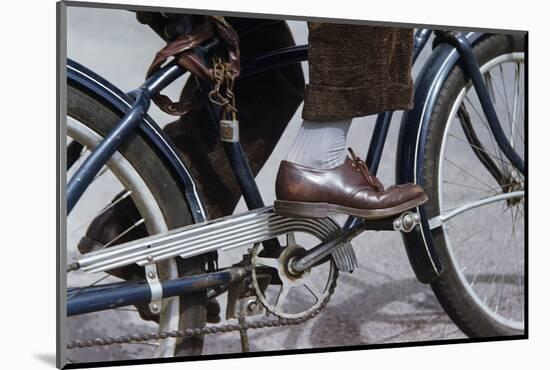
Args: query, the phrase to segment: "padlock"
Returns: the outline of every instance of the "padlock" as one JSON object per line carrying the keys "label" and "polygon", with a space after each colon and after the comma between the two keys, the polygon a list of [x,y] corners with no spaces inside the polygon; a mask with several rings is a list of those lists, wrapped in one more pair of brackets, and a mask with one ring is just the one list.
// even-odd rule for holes
{"label": "padlock", "polygon": [[239,124],[238,120],[234,119],[228,120],[223,118],[220,122],[220,140],[227,142],[239,142]]}

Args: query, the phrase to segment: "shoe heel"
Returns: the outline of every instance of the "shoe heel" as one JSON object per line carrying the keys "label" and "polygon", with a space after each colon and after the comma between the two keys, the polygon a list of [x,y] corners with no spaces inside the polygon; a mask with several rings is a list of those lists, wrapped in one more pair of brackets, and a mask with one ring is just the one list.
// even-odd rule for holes
{"label": "shoe heel", "polygon": [[328,217],[328,203],[315,203],[299,202],[291,201],[275,200],[274,205],[274,209],[275,213],[285,217],[312,218],[323,218]]}

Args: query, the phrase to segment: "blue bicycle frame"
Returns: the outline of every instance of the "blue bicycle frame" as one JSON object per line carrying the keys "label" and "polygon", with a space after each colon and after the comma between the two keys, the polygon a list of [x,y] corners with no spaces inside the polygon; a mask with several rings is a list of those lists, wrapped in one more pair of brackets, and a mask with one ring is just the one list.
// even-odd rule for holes
{"label": "blue bicycle frame", "polygon": [[[67,187],[67,213],[71,211],[99,171],[133,131],[140,130],[151,141],[165,161],[176,174],[183,189],[190,212],[195,222],[205,221],[208,216],[193,179],[185,166],[177,155],[174,145],[161,129],[147,114],[152,96],[187,72],[175,63],[170,63],[153,75],[141,86],[127,95],[107,81],[74,61],[69,60],[67,66],[68,84],[95,96],[105,102],[123,117],[91,154],[70,180]],[[482,33],[470,33],[448,32],[438,36],[438,43],[415,83],[414,108],[404,114],[400,131],[396,169],[398,182],[418,182],[422,177],[422,162],[428,125],[435,101],[443,84],[451,70],[460,62],[470,76],[493,134],[499,147],[512,164],[523,174],[525,170],[523,161],[510,145],[503,132],[488,91],[472,51],[472,46],[483,37]],[[78,299],[68,298],[68,314],[73,315],[110,308],[114,302],[123,302],[128,305],[150,300],[150,291],[142,285],[128,282],[114,284],[101,288],[94,287],[79,289]],[[423,282],[430,282],[438,277],[442,269],[434,245],[424,209],[420,206],[421,224],[411,233],[403,235],[411,263],[418,279]],[[264,203],[240,143],[224,143],[224,147],[248,208],[253,209],[264,207]],[[307,44],[276,50],[243,62],[240,78],[247,78],[264,71],[307,60]],[[223,286],[239,278],[240,272],[230,269],[192,278],[177,279],[165,283],[166,294],[181,295],[192,292],[198,286],[202,289]],[[392,118],[393,112],[385,112],[378,115],[368,151],[366,162],[373,174],[377,172]],[[427,29],[420,29],[415,33],[413,62],[415,62],[433,32]],[[220,114],[219,107],[212,104],[207,104],[214,125],[218,125]],[[216,41],[198,49],[206,61],[212,50],[218,46]],[[357,226],[358,220],[350,216],[345,224],[344,231]],[[204,93],[210,92],[210,85],[202,80],[200,86]],[[411,248],[423,244],[425,248]]]}

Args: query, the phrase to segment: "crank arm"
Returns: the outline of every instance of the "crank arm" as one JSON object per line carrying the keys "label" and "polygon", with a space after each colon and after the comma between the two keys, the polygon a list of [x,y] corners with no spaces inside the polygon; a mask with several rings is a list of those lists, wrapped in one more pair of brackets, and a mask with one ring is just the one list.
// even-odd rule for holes
{"label": "crank arm", "polygon": [[298,259],[290,261],[290,270],[298,272],[302,272],[318,263],[332,253],[334,249],[343,243],[347,243],[365,230],[391,230],[405,232],[410,232],[419,224],[420,220],[419,214],[409,211],[404,213],[395,218],[391,218],[376,220],[361,220],[350,228],[338,234],[329,241],[324,241],[308,251],[305,255]]}

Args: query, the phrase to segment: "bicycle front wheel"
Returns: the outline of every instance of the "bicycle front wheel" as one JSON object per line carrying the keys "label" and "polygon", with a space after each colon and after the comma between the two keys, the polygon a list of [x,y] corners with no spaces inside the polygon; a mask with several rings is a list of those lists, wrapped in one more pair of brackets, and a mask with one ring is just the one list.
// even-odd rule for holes
{"label": "bicycle front wheel", "polygon": [[[507,159],[498,147],[471,82],[459,64],[450,73],[438,97],[430,123],[424,159],[423,178],[418,179],[431,199],[425,207],[434,241],[444,269],[442,276],[431,285],[445,311],[463,332],[470,337],[484,337],[523,334],[525,317],[524,234],[525,178]],[[474,51],[490,93],[502,127],[515,151],[523,158],[525,150],[524,89],[525,70],[524,63],[524,37],[519,35],[489,35],[474,46]]]}

